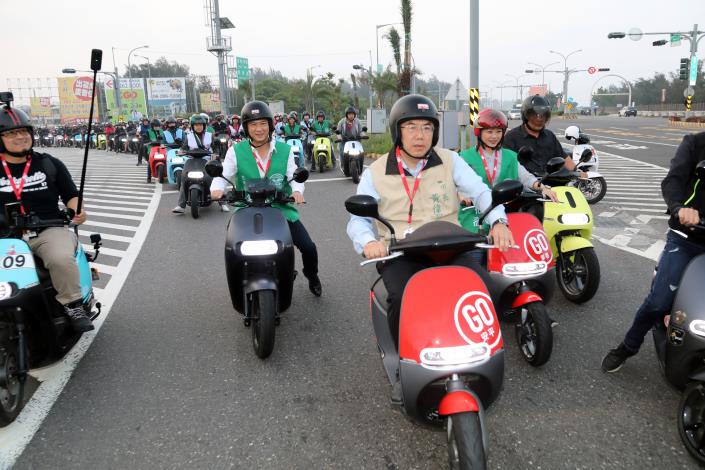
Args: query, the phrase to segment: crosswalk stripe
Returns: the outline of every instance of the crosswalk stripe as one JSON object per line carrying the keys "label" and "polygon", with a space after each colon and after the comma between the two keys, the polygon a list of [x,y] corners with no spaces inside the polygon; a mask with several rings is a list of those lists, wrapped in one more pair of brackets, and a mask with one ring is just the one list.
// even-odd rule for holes
{"label": "crosswalk stripe", "polygon": [[146,208],[149,204],[148,202],[126,201],[96,198],[84,197],[84,201],[88,202],[105,203],[118,203],[124,205],[138,206],[142,206]]}
{"label": "crosswalk stripe", "polygon": [[130,226],[97,221],[93,220],[89,220],[82,225],[84,226],[88,226],[101,227],[115,229],[125,231],[137,232],[138,226]]}
{"label": "crosswalk stripe", "polygon": [[130,215],[125,215],[121,214],[91,211],[90,214],[92,216],[115,218],[128,220],[132,220],[141,221],[143,217]]}
{"label": "crosswalk stripe", "polygon": [[128,212],[134,212],[144,214],[146,209],[141,209],[129,207],[113,206],[105,205],[89,204],[85,204],[85,207],[90,208],[102,209],[113,210]]}
{"label": "crosswalk stripe", "polygon": [[[121,258],[125,255],[125,251],[121,250],[114,249],[102,247],[100,249],[100,254],[103,255],[117,257]],[[92,252],[93,248],[90,244],[82,244],[85,251]]]}
{"label": "crosswalk stripe", "polygon": [[92,266],[97,269],[99,273],[103,273],[111,275],[116,271],[117,267],[94,262],[95,263],[91,263]]}
{"label": "crosswalk stripe", "polygon": [[[119,241],[120,242],[130,243],[134,239],[131,237],[127,237],[110,234],[105,234],[101,233],[101,238],[105,240]],[[79,235],[88,237],[95,232],[90,231],[79,230]]]}
{"label": "crosswalk stripe", "polygon": [[119,199],[136,199],[140,200],[151,201],[152,197],[134,196],[130,196],[118,194],[109,194],[100,192],[92,191],[84,191],[84,194],[96,195],[100,196],[101,195],[108,197]]}

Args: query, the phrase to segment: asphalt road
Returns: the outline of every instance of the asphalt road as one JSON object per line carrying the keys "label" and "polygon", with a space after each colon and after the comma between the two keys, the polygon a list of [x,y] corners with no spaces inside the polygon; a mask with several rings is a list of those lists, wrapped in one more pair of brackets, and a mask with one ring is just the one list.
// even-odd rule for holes
{"label": "asphalt road", "polygon": [[[344,180],[316,182],[317,173],[306,187],[307,203],[301,217],[318,246],[324,293],[320,300],[311,295],[302,276],[296,281],[293,304],[278,329],[274,354],[264,362],[254,357],[249,332],[231,306],[225,280],[223,254],[224,232],[228,215],[210,208],[197,220],[171,214],[177,194],[163,193],[151,229],[105,323],[45,420],[17,462],[15,468],[444,468],[446,460],[445,434],[417,426],[388,404],[389,388],[377,354],[369,318],[367,289],[373,279],[372,268],[361,268],[344,231],[348,217],[343,208],[343,200],[355,192],[353,183]],[[654,262],[638,248],[596,242],[602,268],[602,282],[595,299],[577,307],[557,295],[548,307],[560,324],[555,331],[553,357],[540,370],[529,367],[519,356],[511,324],[502,325],[507,353],[504,390],[488,414],[491,468],[596,469],[695,468],[677,436],[675,411],[679,396],[661,376],[649,337],[641,352],[614,376],[600,372],[601,357],[619,342],[647,290]],[[588,118],[576,122],[597,140],[619,127],[639,136],[622,136],[631,146],[649,135],[649,148],[629,151],[596,144],[597,150],[638,161],[611,158],[609,192],[620,183],[617,166],[643,170],[640,161],[666,167],[677,143],[658,119]],[[597,218],[596,235],[617,221],[627,228],[631,221],[614,216]],[[653,219],[651,241],[664,236],[665,221]],[[614,211],[607,199],[594,207],[595,214]],[[551,127],[560,128],[569,121],[554,120]],[[644,213],[621,211],[634,219]]]}

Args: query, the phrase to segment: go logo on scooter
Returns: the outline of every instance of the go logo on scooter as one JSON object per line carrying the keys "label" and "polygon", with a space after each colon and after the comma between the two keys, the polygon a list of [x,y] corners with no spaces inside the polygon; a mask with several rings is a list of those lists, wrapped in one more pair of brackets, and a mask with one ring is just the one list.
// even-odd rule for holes
{"label": "go logo on scooter", "polygon": [[529,257],[535,261],[550,264],[553,259],[552,250],[550,249],[550,245],[544,231],[537,229],[533,229],[526,233],[523,243],[525,251]]}
{"label": "go logo on scooter", "polygon": [[491,298],[487,294],[477,291],[472,291],[463,295],[456,304],[454,312],[454,321],[458,332],[463,339],[470,344],[485,343],[490,347],[493,353],[497,348],[501,348],[501,332],[495,321],[496,315],[493,310]]}

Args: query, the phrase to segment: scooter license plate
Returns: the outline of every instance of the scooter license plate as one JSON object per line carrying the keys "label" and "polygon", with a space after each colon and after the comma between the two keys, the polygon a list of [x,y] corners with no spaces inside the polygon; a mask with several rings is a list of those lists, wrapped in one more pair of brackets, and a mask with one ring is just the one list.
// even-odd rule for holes
{"label": "scooter license plate", "polygon": [[25,253],[17,253],[13,254],[6,254],[2,258],[2,269],[20,269],[35,268],[34,258],[31,254]]}
{"label": "scooter license plate", "polygon": [[327,147],[324,145],[318,145],[317,149],[320,150],[325,150],[323,151],[327,150]]}

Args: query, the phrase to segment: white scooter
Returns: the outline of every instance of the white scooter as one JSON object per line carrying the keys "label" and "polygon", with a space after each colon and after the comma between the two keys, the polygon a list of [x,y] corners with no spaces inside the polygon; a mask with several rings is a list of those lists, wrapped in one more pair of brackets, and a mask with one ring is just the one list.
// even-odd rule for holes
{"label": "white scooter", "polygon": [[582,171],[587,173],[587,179],[578,179],[568,185],[577,187],[583,194],[589,204],[594,204],[602,200],[606,193],[607,185],[604,177],[598,172],[599,164],[597,153],[594,147],[589,144],[590,140],[588,136],[580,131],[579,127],[573,125],[565,129],[565,138],[575,142],[572,153],[573,160],[576,164],[576,171]]}

